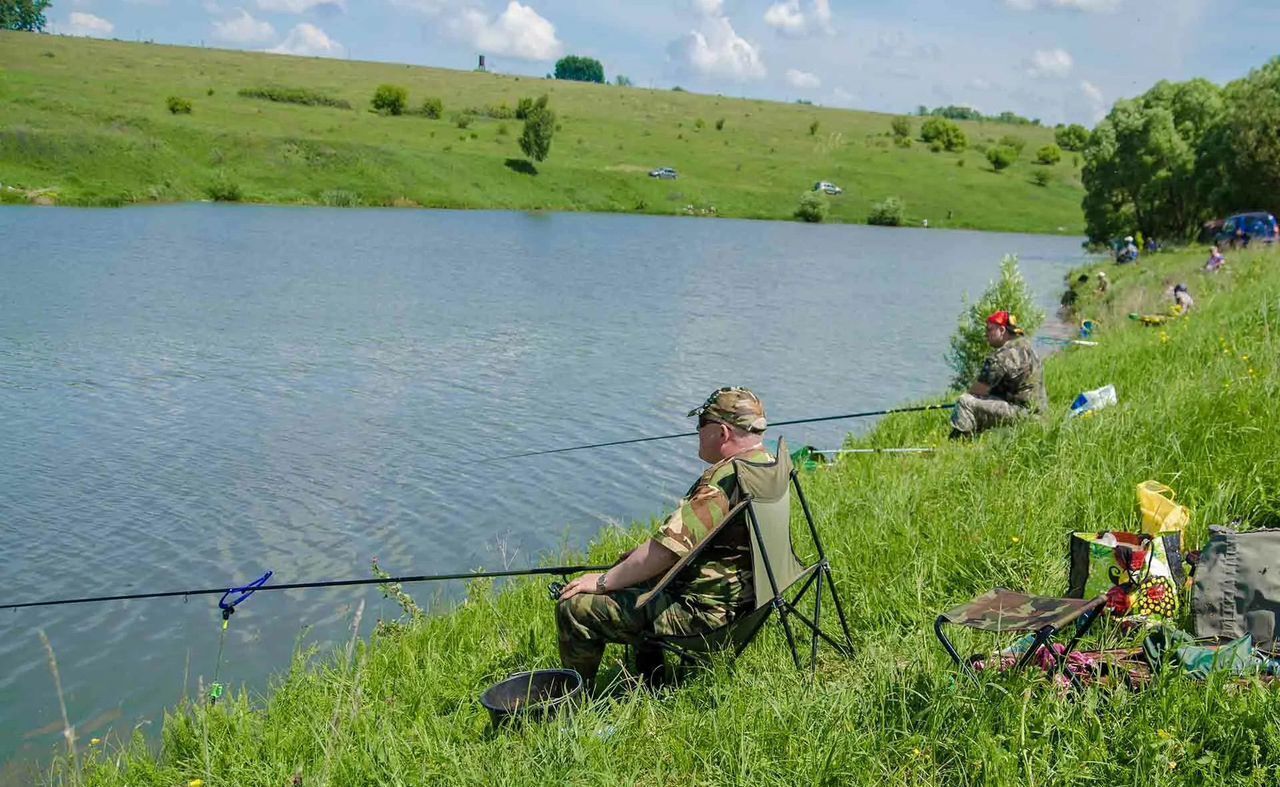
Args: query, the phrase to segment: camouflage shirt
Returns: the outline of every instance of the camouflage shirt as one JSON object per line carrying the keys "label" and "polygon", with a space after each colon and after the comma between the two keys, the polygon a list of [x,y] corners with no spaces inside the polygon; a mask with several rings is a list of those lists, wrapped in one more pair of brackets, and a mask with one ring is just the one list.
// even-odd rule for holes
{"label": "camouflage shirt", "polygon": [[[669,587],[670,592],[703,609],[728,611],[753,600],[751,545],[745,524],[733,525],[714,545],[707,548],[674,579]],[[693,485],[677,507],[663,522],[653,538],[681,559],[691,551],[725,518],[726,513],[741,499],[733,459],[770,463],[774,458],[763,448],[757,448],[710,466]]]}
{"label": "camouflage shirt", "polygon": [[1035,412],[1045,411],[1048,407],[1047,397],[1043,381],[1043,366],[1027,337],[1019,337],[1002,346],[985,359],[977,378],[977,382],[987,384],[991,390],[989,395]]}

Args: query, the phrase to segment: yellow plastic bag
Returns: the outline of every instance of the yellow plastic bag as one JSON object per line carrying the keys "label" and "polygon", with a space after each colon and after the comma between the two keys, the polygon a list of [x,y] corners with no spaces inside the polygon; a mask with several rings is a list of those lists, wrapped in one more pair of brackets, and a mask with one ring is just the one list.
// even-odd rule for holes
{"label": "yellow plastic bag", "polygon": [[1181,532],[1189,522],[1191,514],[1188,508],[1173,502],[1174,492],[1170,487],[1153,480],[1148,480],[1136,485],[1137,496],[1142,517],[1142,532],[1154,535],[1169,531]]}

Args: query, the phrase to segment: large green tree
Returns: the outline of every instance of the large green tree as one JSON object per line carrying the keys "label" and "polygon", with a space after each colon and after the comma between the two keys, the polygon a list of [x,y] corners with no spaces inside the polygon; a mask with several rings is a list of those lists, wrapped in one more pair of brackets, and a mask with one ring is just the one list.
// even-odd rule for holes
{"label": "large green tree", "polygon": [[1215,185],[1211,150],[1223,109],[1222,91],[1207,80],[1198,79],[1182,83],[1160,82],[1138,99],[1119,101],[1091,135],[1084,151],[1085,164],[1082,178],[1087,192],[1083,202],[1089,239],[1100,242],[1139,230],[1146,236],[1174,240],[1189,240],[1210,213],[1210,196]]}
{"label": "large green tree", "polygon": [[599,61],[593,58],[573,55],[567,55],[556,62],[554,74],[556,79],[601,83],[605,81],[603,65]]}
{"label": "large green tree", "polygon": [[0,0],[0,29],[33,32],[43,31],[47,23],[45,12],[51,5],[50,0]]}
{"label": "large green tree", "polygon": [[1276,57],[1244,78],[1228,85],[1226,89],[1227,114],[1215,151],[1218,158],[1216,170],[1220,177],[1219,186],[1214,191],[1214,203],[1222,213],[1246,209],[1265,209],[1280,215],[1280,57]]}

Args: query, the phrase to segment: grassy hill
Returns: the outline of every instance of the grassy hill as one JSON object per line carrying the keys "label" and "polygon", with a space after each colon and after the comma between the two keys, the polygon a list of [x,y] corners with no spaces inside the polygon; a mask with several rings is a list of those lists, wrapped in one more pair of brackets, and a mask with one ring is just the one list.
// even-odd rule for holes
{"label": "grassy hill", "polygon": [[[971,146],[962,154],[932,153],[920,142],[905,150],[892,144],[888,115],[677,92],[595,85],[418,67],[0,32],[0,183],[19,190],[0,190],[2,200],[92,205],[227,198],[280,203],[681,213],[688,208],[721,216],[790,219],[802,193],[820,179],[835,182],[847,192],[830,200],[830,221],[865,222],[871,204],[894,194],[906,202],[908,223],[1012,231],[1082,233],[1080,169],[1069,152],[1058,166],[1032,165],[1035,149],[1052,141],[1052,129],[962,122]],[[549,158],[529,174],[517,145],[521,121],[480,117],[460,129],[454,115],[467,109],[506,105],[547,92],[560,124]],[[378,116],[367,109],[374,90],[381,82],[405,86],[413,109],[429,96],[444,100],[443,118]],[[348,103],[352,109],[282,103],[240,96],[238,91],[266,86],[308,89]],[[1021,161],[1002,173],[992,171],[982,151],[1008,132],[1027,140]],[[675,166],[681,179],[661,182],[647,177],[648,169]],[[191,114],[171,114],[165,104],[170,95],[191,101]],[[1032,183],[1032,171],[1044,169],[1053,177],[1047,187]]]}
{"label": "grassy hill", "polygon": [[[825,655],[814,682],[798,679],[774,625],[731,671],[722,665],[674,690],[607,694],[552,722],[491,733],[477,697],[482,688],[513,671],[557,663],[553,613],[543,582],[523,581],[496,593],[489,582],[473,583],[462,605],[321,660],[304,654],[266,697],[232,696],[213,708],[189,704],[166,718],[160,748],[110,741],[82,752],[83,784],[169,787],[200,778],[207,787],[277,785],[559,784],[948,785],[987,784],[1275,785],[1280,771],[1280,709],[1273,684],[1191,680],[1168,671],[1141,691],[1094,687],[1068,697],[1040,673],[961,680],[932,636],[935,615],[999,584],[1049,596],[1065,592],[1067,535],[1073,530],[1136,529],[1134,485],[1150,477],[1169,483],[1193,513],[1186,548],[1199,548],[1210,524],[1242,518],[1248,527],[1275,521],[1280,513],[1280,466],[1275,453],[1275,424],[1280,418],[1280,380],[1275,327],[1280,299],[1280,269],[1275,252],[1235,256],[1223,274],[1199,274],[1200,254],[1159,254],[1115,271],[1115,283],[1104,296],[1084,284],[1077,295],[1081,313],[1097,320],[1099,347],[1069,349],[1046,362],[1052,417],[962,443],[947,442],[945,417],[934,413],[891,416],[858,445],[938,445],[933,456],[853,455],[803,478],[849,611],[859,652],[852,662]],[[1165,311],[1176,281],[1187,281],[1198,302],[1192,315],[1152,329],[1125,318],[1128,311]],[[1120,404],[1087,417],[1067,421],[1064,413],[1079,390],[1115,384]],[[644,531],[605,530],[590,553],[604,563]],[[1124,642],[1114,628],[1101,623],[1085,645]],[[61,760],[53,783],[77,784],[70,760]],[[995,640],[968,638],[961,652],[987,651]],[[622,652],[611,648],[606,667]]]}

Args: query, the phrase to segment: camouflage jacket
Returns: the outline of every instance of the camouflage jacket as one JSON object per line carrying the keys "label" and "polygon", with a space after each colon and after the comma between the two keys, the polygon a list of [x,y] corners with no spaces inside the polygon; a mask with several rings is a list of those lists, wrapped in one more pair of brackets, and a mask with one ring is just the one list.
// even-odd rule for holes
{"label": "camouflage jacket", "polygon": [[[668,587],[669,592],[702,609],[727,612],[753,600],[752,567],[749,538],[745,524],[732,526],[694,559]],[[708,468],[691,487],[676,509],[663,522],[652,538],[681,558],[688,554],[720,524],[729,510],[741,500],[733,458],[757,462],[771,462],[774,458],[761,447],[721,461]]]}
{"label": "camouflage jacket", "polygon": [[1027,337],[1019,337],[1005,344],[985,359],[976,381],[990,386],[990,396],[1002,399],[1014,405],[1027,408],[1034,412],[1043,412],[1049,407],[1043,380],[1043,365]]}

